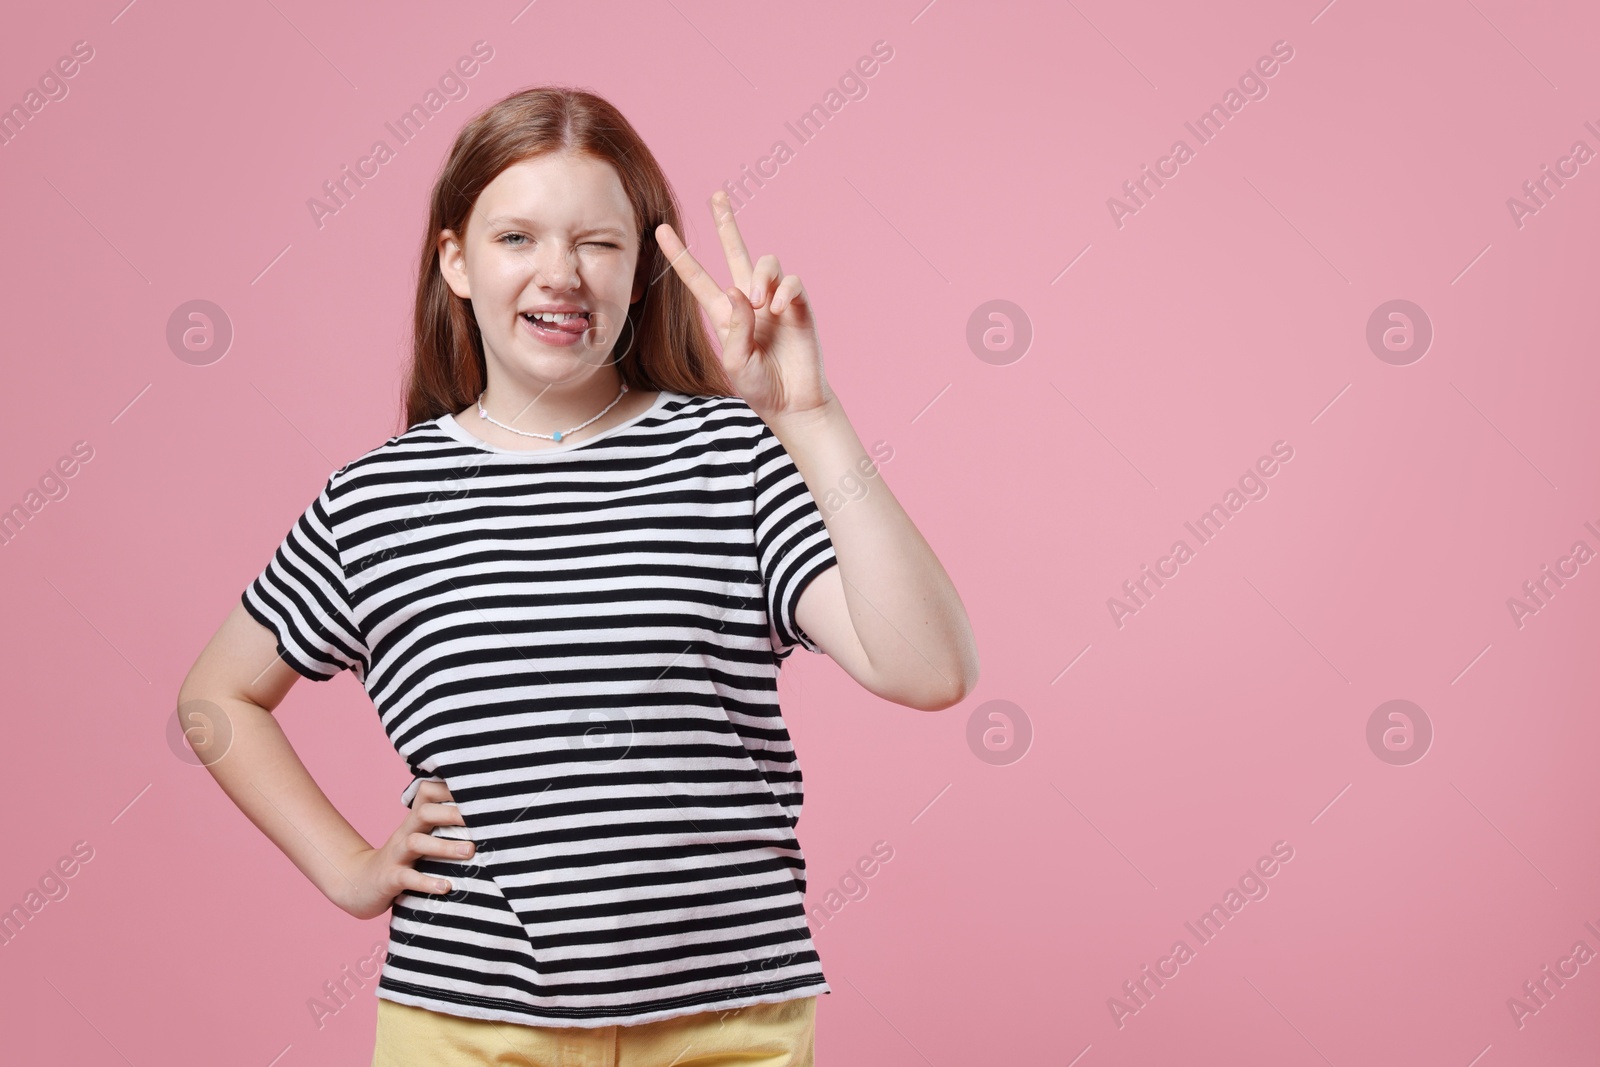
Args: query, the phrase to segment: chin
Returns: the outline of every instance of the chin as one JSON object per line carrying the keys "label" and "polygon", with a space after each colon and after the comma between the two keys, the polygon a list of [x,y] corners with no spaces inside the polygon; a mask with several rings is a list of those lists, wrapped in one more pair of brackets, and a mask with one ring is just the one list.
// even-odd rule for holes
{"label": "chin", "polygon": [[596,368],[576,354],[554,352],[517,360],[512,369],[517,376],[536,383],[552,386],[581,382],[590,376]]}

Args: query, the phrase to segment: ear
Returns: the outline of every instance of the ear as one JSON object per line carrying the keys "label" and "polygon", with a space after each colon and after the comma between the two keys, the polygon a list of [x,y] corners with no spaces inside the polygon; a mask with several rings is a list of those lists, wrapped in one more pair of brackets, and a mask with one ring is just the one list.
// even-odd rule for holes
{"label": "ear", "polygon": [[461,251],[459,241],[454,232],[449,230],[443,230],[440,235],[436,245],[440,272],[447,285],[457,297],[466,300],[471,299],[470,286],[461,267]]}

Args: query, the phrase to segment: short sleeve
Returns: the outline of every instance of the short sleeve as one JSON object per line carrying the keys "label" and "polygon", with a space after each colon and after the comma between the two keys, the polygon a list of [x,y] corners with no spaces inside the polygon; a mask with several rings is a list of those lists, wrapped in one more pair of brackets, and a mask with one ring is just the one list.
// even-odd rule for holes
{"label": "short sleeve", "polygon": [[350,669],[364,682],[369,657],[353,611],[330,515],[334,478],[330,477],[323,490],[288,531],[268,564],[242,594],[241,601],[248,613],[276,636],[278,654],[301,675],[319,681],[331,679],[342,669]]}
{"label": "short sleeve", "polygon": [[760,425],[753,461],[755,492],[754,522],[756,542],[773,647],[779,661],[788,657],[797,645],[815,653],[824,651],[799,627],[794,616],[801,594],[812,579],[837,562],[832,542],[815,499],[785,448],[764,421]]}

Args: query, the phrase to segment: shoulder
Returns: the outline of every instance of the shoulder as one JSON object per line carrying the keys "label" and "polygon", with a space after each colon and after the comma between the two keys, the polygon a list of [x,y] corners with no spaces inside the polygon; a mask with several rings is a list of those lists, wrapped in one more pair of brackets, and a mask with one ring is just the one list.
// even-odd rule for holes
{"label": "shoulder", "polygon": [[743,398],[736,396],[695,397],[699,404],[695,415],[702,421],[696,433],[708,453],[714,450],[723,459],[736,465],[743,473],[753,491],[759,496],[790,487],[801,478],[787,450],[764,420]]}
{"label": "shoulder", "polygon": [[678,394],[669,406],[676,408],[675,417],[693,421],[719,437],[753,442],[766,428],[764,422],[742,397],[732,396]]}
{"label": "shoulder", "polygon": [[448,478],[456,464],[438,461],[469,452],[441,429],[435,419],[415,423],[406,430],[369,449],[331,473],[325,489],[330,500],[336,501],[354,491],[380,485],[412,483],[433,477]]}

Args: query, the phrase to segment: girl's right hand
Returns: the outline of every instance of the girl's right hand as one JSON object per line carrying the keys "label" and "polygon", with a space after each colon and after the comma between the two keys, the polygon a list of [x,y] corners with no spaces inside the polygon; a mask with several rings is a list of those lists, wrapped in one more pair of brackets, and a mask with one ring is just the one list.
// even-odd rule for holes
{"label": "girl's right hand", "polygon": [[383,847],[360,853],[346,866],[347,878],[341,880],[333,897],[334,903],[356,918],[369,919],[385,912],[402,892],[446,895],[452,888],[445,880],[418,872],[412,864],[423,856],[464,862],[475,853],[474,842],[431,836],[433,826],[466,825],[445,783],[423,780],[404,820]]}

